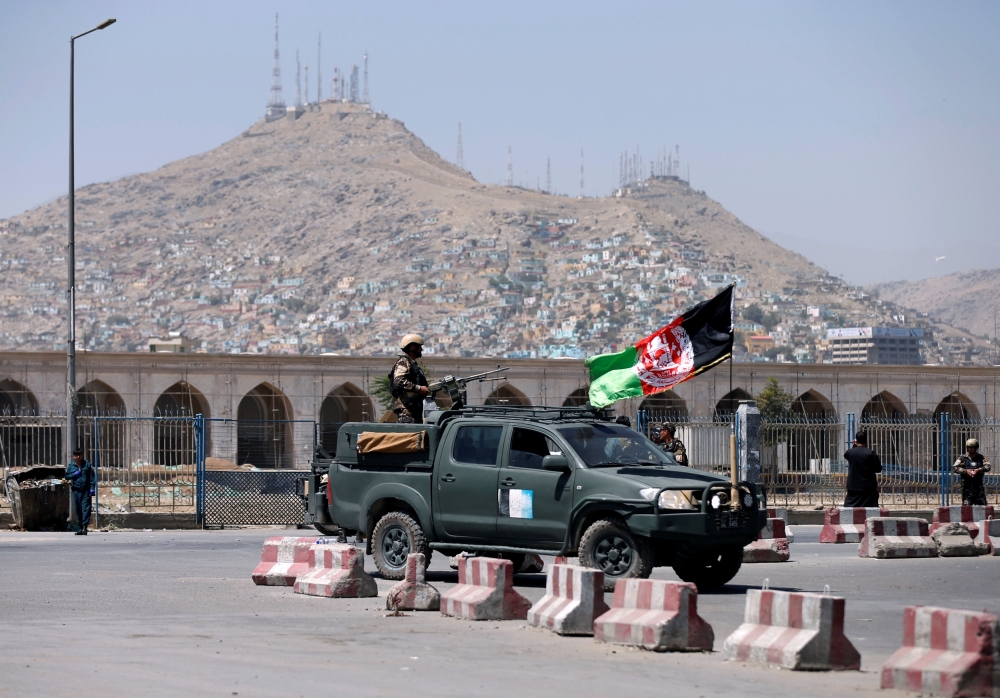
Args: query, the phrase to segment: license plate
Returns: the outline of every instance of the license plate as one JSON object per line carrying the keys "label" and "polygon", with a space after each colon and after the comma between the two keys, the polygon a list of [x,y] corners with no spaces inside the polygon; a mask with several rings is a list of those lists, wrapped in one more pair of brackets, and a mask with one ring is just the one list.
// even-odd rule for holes
{"label": "license plate", "polygon": [[720,513],[719,524],[719,528],[742,528],[743,524],[741,515],[739,513],[727,512]]}

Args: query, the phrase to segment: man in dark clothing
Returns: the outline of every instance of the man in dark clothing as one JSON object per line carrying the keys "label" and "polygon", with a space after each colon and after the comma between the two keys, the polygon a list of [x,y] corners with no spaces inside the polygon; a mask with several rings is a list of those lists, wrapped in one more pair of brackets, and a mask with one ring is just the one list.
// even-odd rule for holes
{"label": "man in dark clothing", "polygon": [[675,437],[676,432],[676,428],[673,424],[665,423],[659,426],[659,431],[657,435],[656,441],[664,452],[671,453],[678,464],[682,466],[687,466],[688,462],[686,452],[686,448],[681,440]]}
{"label": "man in dark clothing", "polygon": [[397,398],[394,409],[399,423],[423,423],[423,400],[430,393],[427,380],[417,361],[422,355],[423,338],[415,334],[408,334],[400,341],[403,354],[399,356],[390,374],[390,387],[392,395]]}
{"label": "man in dark clothing", "polygon": [[850,449],[845,452],[844,457],[848,464],[847,493],[843,507],[877,507],[879,496],[876,474],[882,472],[882,465],[879,458],[875,452],[867,447],[867,432],[858,430]]}
{"label": "man in dark clothing", "polygon": [[91,500],[96,484],[96,473],[91,463],[84,459],[82,449],[76,449],[73,453],[73,463],[67,466],[66,480],[70,480],[73,511],[79,528],[75,535],[87,535],[91,516]]}
{"label": "man in dark clothing", "polygon": [[991,465],[982,454],[978,453],[979,443],[977,439],[970,439],[966,441],[967,453],[959,457],[951,469],[962,477],[962,498],[964,506],[975,505],[986,505],[987,501],[984,483],[984,475],[991,470]]}

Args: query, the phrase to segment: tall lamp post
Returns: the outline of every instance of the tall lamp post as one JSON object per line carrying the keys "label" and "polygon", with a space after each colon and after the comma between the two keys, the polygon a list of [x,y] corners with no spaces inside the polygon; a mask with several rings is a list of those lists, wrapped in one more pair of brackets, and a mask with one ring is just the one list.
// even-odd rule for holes
{"label": "tall lamp post", "polygon": [[76,394],[75,337],[75,175],[74,152],[74,83],[75,41],[80,38],[95,31],[102,30],[115,23],[116,19],[111,18],[96,27],[81,34],[71,37],[69,120],[69,181],[68,204],[68,235],[67,250],[68,276],[67,299],[69,326],[67,344],[67,399],[66,404],[67,416],[66,463],[72,461],[72,453],[77,444],[76,411],[77,398]]}

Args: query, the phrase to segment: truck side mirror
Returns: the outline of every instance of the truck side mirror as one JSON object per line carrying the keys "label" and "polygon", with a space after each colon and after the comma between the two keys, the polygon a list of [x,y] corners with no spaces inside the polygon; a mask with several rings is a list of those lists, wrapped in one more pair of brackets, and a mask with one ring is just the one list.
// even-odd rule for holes
{"label": "truck side mirror", "polygon": [[545,455],[542,461],[542,468],[548,471],[565,472],[570,470],[569,462],[566,456],[562,454]]}

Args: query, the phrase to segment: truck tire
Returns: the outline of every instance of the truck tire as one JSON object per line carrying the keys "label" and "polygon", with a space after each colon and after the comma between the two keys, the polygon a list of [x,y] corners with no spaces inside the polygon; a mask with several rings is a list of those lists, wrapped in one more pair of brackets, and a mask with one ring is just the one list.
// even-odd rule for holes
{"label": "truck tire", "polygon": [[396,511],[384,515],[375,526],[371,542],[374,561],[383,578],[391,580],[401,580],[405,577],[406,560],[409,553],[423,553],[429,563],[431,551],[419,523],[412,517],[402,512]]}
{"label": "truck tire", "polygon": [[621,519],[598,519],[588,527],[582,537],[579,546],[579,557],[581,566],[594,568],[604,572],[604,591],[613,591],[616,581],[623,578],[647,578],[652,571],[654,556],[652,547],[646,539],[633,534]]}
{"label": "truck tire", "polygon": [[332,524],[325,524],[315,522],[312,524],[317,531],[325,536],[339,536],[341,532],[340,527]]}
{"label": "truck tire", "polygon": [[678,551],[674,561],[673,568],[678,577],[684,581],[696,584],[700,592],[717,590],[731,580],[739,572],[743,559],[743,546],[727,546],[727,547],[702,550],[688,548]]}

